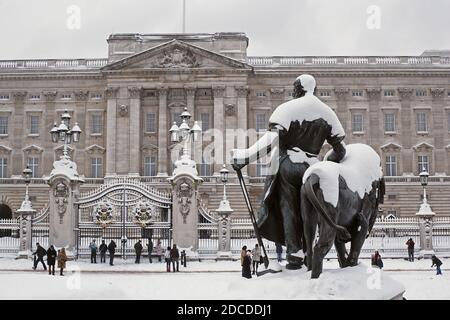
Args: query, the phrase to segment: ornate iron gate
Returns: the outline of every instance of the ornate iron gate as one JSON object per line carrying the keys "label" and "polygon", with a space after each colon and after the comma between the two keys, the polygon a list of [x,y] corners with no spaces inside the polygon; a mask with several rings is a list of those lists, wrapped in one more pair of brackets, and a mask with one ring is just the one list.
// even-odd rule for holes
{"label": "ornate iron gate", "polygon": [[89,245],[94,238],[99,246],[104,239],[107,246],[112,239],[117,244],[116,253],[126,259],[127,255],[134,255],[134,246],[138,240],[142,240],[145,255],[148,240],[152,239],[155,246],[159,238],[164,249],[171,243],[171,212],[172,200],[170,194],[159,191],[131,178],[119,178],[112,180],[96,189],[80,195],[76,204],[76,229],[75,227],[77,257],[85,257],[90,254]]}

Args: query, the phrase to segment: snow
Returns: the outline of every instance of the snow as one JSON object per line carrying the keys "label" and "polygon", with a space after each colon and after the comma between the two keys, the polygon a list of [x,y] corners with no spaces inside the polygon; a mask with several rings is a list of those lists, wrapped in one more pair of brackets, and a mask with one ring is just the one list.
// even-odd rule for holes
{"label": "snow", "polygon": [[72,181],[79,181],[84,182],[84,178],[83,180],[79,175],[77,171],[77,167],[76,163],[72,161],[67,157],[62,156],[60,160],[56,161],[54,161],[53,165],[53,169],[49,177],[46,177],[47,180],[51,179],[56,176],[58,175],[62,175],[67,177]]}
{"label": "snow", "polygon": [[308,157],[305,152],[298,148],[294,148],[293,150],[288,150],[287,153],[290,159],[293,163],[308,163],[310,166],[320,161],[315,157]]}
{"label": "snow", "polygon": [[349,189],[354,192],[357,192],[361,199],[372,189],[372,182],[382,178],[382,170],[380,166],[380,157],[370,146],[363,144],[350,144],[346,146],[346,155],[340,163],[326,161],[327,157],[331,152],[331,149],[326,155],[323,161],[310,166],[306,171],[303,177],[303,183],[305,183],[308,177],[312,174],[316,174],[319,178],[319,184],[324,196],[325,201],[337,207],[339,195],[339,175],[341,175],[345,180]]}
{"label": "snow", "polygon": [[276,108],[269,119],[269,123],[278,124],[282,126],[286,129],[289,129],[291,122],[298,120],[300,124],[304,121],[311,121],[323,118],[332,128],[331,135],[341,137],[345,136],[345,132],[342,126],[333,110],[313,95],[305,95],[303,97],[291,100],[282,104]]}

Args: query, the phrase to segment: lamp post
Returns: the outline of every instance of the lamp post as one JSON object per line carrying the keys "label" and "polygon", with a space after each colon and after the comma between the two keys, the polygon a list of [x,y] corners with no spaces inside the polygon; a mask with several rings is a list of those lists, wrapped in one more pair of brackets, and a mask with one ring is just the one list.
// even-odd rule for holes
{"label": "lamp post", "polygon": [[70,126],[70,121],[71,117],[67,110],[61,115],[61,122],[58,126],[55,121],[54,126],[50,131],[51,138],[53,143],[57,143],[60,141],[64,143],[63,148],[63,155],[60,159],[70,160],[70,156],[68,154],[68,145],[72,143],[78,143],[80,138],[81,132],[82,132],[77,122],[71,129]]}
{"label": "lamp post", "polygon": [[19,216],[20,234],[20,246],[19,251],[18,258],[27,258],[31,256],[32,245],[31,240],[32,242],[31,231],[32,233],[31,224],[32,217],[37,210],[33,209],[31,201],[29,199],[29,183],[31,182],[32,170],[27,166],[23,171],[23,175],[24,181],[26,185],[25,198],[20,207],[16,212]]}
{"label": "lamp post", "polygon": [[428,202],[426,191],[426,187],[428,183],[429,174],[424,167],[419,175],[421,184],[423,188],[423,199],[418,212],[417,211],[416,215],[419,221],[420,243],[420,256],[427,258],[434,254],[432,239],[433,217],[435,214],[432,210]]}
{"label": "lamp post", "polygon": [[180,172],[188,172],[196,176],[198,175],[196,167],[196,163],[191,158],[190,143],[194,142],[199,140],[202,130],[197,121],[195,121],[192,127],[189,126],[189,122],[191,118],[191,114],[188,111],[186,107],[180,116],[183,121],[179,127],[175,121],[169,131],[171,137],[171,141],[175,143],[182,141],[183,143],[183,150],[182,155],[179,160],[175,161],[175,166],[174,175]]}
{"label": "lamp post", "polygon": [[217,259],[220,260],[224,260],[231,259],[232,255],[231,250],[231,242],[230,221],[229,217],[233,211],[228,200],[226,196],[226,184],[228,180],[228,176],[229,172],[226,168],[225,163],[220,171],[220,175],[223,186],[223,198],[220,203],[219,207],[216,211],[219,216],[218,230],[219,234],[219,239]]}

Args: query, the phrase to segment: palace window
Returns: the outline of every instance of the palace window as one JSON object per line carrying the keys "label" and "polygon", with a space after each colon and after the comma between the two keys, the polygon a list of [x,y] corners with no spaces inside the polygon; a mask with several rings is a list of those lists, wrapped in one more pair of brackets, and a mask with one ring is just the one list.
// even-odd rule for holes
{"label": "palace window", "polygon": [[39,158],[37,157],[29,157],[27,160],[27,164],[29,168],[32,172],[32,178],[36,178],[38,177],[39,169]]}
{"label": "palace window", "polygon": [[157,172],[156,171],[156,157],[154,156],[148,156],[144,157],[144,176],[156,176]]}
{"label": "palace window", "polygon": [[418,97],[422,97],[427,96],[427,91],[422,89],[418,89],[417,91],[416,89],[416,96]]}
{"label": "palace window", "polygon": [[210,113],[201,113],[200,115],[201,123],[201,127],[203,132],[208,131],[206,130],[210,129]]}
{"label": "palace window", "polygon": [[96,100],[101,100],[103,96],[101,93],[92,93],[91,95],[91,99]]}
{"label": "palace window", "polygon": [[72,94],[62,94],[61,99],[68,100],[72,99]]}
{"label": "palace window", "polygon": [[30,134],[39,134],[40,118],[39,116],[35,115],[31,115],[30,118]]}
{"label": "palace window", "polygon": [[393,90],[384,90],[384,96],[387,97],[391,97],[395,96],[395,91]]}
{"label": "palace window", "polygon": [[6,178],[7,176],[7,158],[0,158],[0,178]]}
{"label": "palace window", "polygon": [[0,94],[0,100],[9,100],[10,98],[9,94]]}
{"label": "palace window", "polygon": [[34,94],[30,95],[30,100],[40,100],[41,96],[40,94]]}
{"label": "palace window", "polygon": [[7,135],[8,133],[8,117],[6,116],[0,116],[0,135]]}
{"label": "palace window", "polygon": [[256,96],[259,97],[266,97],[266,92],[264,91],[256,91]]}
{"label": "palace window", "polygon": [[360,90],[356,90],[352,91],[352,96],[355,97],[361,97],[363,96],[363,92]]}
{"label": "palace window", "polygon": [[364,119],[363,114],[357,113],[352,115],[352,131],[355,132],[364,132]]}
{"label": "palace window", "polygon": [[417,132],[426,132],[428,131],[427,120],[427,114],[424,112],[418,112],[416,115],[416,128]]}
{"label": "palace window", "polygon": [[386,160],[385,164],[386,168],[385,173],[386,176],[396,176],[397,174],[397,167],[396,156],[394,155],[388,155],[387,157],[386,155]]}
{"label": "palace window", "polygon": [[425,171],[430,172],[429,163],[429,159],[427,155],[419,155],[418,158],[418,173],[419,173],[425,170]]}
{"label": "palace window", "polygon": [[102,115],[98,113],[95,113],[91,115],[91,134],[101,134],[102,132]]}
{"label": "palace window", "polygon": [[263,113],[259,113],[261,114],[256,114],[256,125],[255,125],[257,133],[258,132],[262,132],[266,131],[267,127],[266,122],[266,115]]}
{"label": "palace window", "polygon": [[211,176],[212,174],[212,165],[206,161],[205,162],[205,158],[202,157],[202,161],[199,165],[199,170],[200,176]]}
{"label": "palace window", "polygon": [[319,93],[320,97],[330,97],[330,91],[326,90],[321,90]]}
{"label": "palace window", "polygon": [[156,131],[156,113],[154,112],[150,112],[146,114],[145,131],[148,133],[155,133]]}
{"label": "palace window", "polygon": [[94,178],[102,178],[103,176],[103,163],[102,158],[97,158],[97,157],[95,158],[91,158],[91,177]]}
{"label": "palace window", "polygon": [[396,131],[395,124],[395,113],[385,113],[384,116],[384,126],[385,132],[394,132]]}

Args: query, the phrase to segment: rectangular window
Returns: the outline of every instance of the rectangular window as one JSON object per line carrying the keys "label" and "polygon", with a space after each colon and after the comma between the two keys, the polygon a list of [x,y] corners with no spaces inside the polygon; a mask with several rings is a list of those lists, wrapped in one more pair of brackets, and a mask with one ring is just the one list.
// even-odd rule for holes
{"label": "rectangular window", "polygon": [[352,91],[352,96],[355,97],[361,97],[363,96],[363,92],[359,90],[355,90],[357,91]]}
{"label": "rectangular window", "polygon": [[330,92],[325,90],[326,91],[320,91],[320,97],[330,97]]}
{"label": "rectangular window", "polygon": [[430,171],[429,164],[429,160],[427,155],[421,155],[419,156],[418,157],[418,173],[425,171],[429,173]]}
{"label": "rectangular window", "polygon": [[418,89],[420,90],[416,90],[416,96],[418,97],[422,97],[427,96],[427,94],[426,90]]}
{"label": "rectangular window", "polygon": [[0,100],[9,100],[9,94],[0,94]]}
{"label": "rectangular window", "polygon": [[8,117],[6,116],[0,116],[0,134],[7,135],[8,133]]}
{"label": "rectangular window", "polygon": [[266,95],[265,91],[256,91],[256,96],[259,97],[265,97]]}
{"label": "rectangular window", "polygon": [[201,121],[201,127],[203,131],[204,132],[210,129],[210,113],[201,113],[200,117]]}
{"label": "rectangular window", "polygon": [[61,99],[67,100],[72,99],[72,95],[70,94],[62,94]]}
{"label": "rectangular window", "polygon": [[155,133],[156,131],[156,113],[152,112],[150,112],[146,114],[146,122],[145,126],[147,134],[148,133]]}
{"label": "rectangular window", "polygon": [[355,132],[364,132],[364,128],[363,121],[364,119],[362,114],[353,114],[352,117],[352,131]]}
{"label": "rectangular window", "polygon": [[91,177],[94,178],[102,178],[103,176],[103,169],[102,158],[91,158]]}
{"label": "rectangular window", "polygon": [[386,156],[386,168],[385,175],[388,176],[396,176],[397,174],[397,169],[396,156],[392,155],[388,155],[390,156]]}
{"label": "rectangular window", "polygon": [[385,132],[394,132],[396,131],[395,126],[395,114],[393,113],[385,113],[384,116],[384,122]]}
{"label": "rectangular window", "polygon": [[40,100],[41,97],[40,94],[34,94],[30,95],[30,100]]}
{"label": "rectangular window", "polygon": [[179,112],[176,112],[172,113],[172,120],[171,124],[173,124],[173,122],[176,122],[178,126],[180,125],[182,120],[180,116],[181,116],[181,113]]}
{"label": "rectangular window", "polygon": [[393,90],[384,90],[384,96],[387,97],[391,97],[395,96],[395,91]]}
{"label": "rectangular window", "polygon": [[27,159],[27,164],[29,168],[32,172],[32,178],[36,178],[38,177],[39,167],[39,158],[35,157],[31,157]]}
{"label": "rectangular window", "polygon": [[6,178],[7,176],[7,158],[0,158],[0,178]]}
{"label": "rectangular window", "polygon": [[266,115],[264,114],[256,114],[256,130],[257,132],[261,132],[266,131],[267,127],[266,122]]}
{"label": "rectangular window", "polygon": [[204,158],[202,158],[202,163],[200,163],[199,168],[200,177],[201,176],[211,176],[212,174],[212,165],[206,162]]}
{"label": "rectangular window", "polygon": [[33,116],[30,116],[30,134],[39,134],[40,117],[35,115],[31,115]]}
{"label": "rectangular window", "polygon": [[144,157],[144,176],[156,176],[157,172],[156,171],[156,157],[154,156],[148,156]]}
{"label": "rectangular window", "polygon": [[95,93],[91,94],[91,99],[95,100],[99,100],[102,99],[102,94],[100,93]]}
{"label": "rectangular window", "polygon": [[102,132],[102,118],[101,114],[95,113],[91,115],[91,134],[101,134]]}
{"label": "rectangular window", "polygon": [[416,115],[416,126],[417,132],[426,132],[428,131],[427,120],[427,114],[424,112],[418,112]]}

